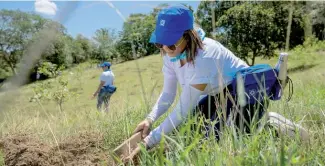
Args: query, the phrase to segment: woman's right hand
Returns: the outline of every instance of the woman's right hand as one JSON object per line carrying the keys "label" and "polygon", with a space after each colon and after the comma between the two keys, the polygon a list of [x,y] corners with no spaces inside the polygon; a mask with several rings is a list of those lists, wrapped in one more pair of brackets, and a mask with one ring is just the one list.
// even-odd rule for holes
{"label": "woman's right hand", "polygon": [[147,136],[149,135],[151,126],[152,125],[152,121],[150,119],[146,119],[144,120],[138,124],[138,125],[134,131],[134,133],[136,133],[140,131],[142,131],[142,139],[143,139]]}

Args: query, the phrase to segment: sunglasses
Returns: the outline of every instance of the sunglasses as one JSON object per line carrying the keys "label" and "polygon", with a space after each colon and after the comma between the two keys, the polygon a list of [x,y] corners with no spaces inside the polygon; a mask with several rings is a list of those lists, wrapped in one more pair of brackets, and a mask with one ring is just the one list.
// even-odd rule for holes
{"label": "sunglasses", "polygon": [[[169,49],[173,51],[176,50],[177,47],[179,47],[180,43],[181,45],[184,40],[184,38],[182,38],[181,41],[180,41],[173,45],[167,46],[168,48]],[[163,47],[163,44],[155,43],[155,46],[160,49],[164,48]]]}

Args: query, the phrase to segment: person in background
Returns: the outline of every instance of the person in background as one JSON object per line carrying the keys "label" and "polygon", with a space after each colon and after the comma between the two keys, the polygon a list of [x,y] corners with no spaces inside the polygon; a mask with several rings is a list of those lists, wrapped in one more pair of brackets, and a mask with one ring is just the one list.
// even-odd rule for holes
{"label": "person in background", "polygon": [[94,99],[97,95],[97,110],[100,111],[101,111],[102,106],[103,102],[105,106],[104,111],[107,112],[109,111],[109,105],[110,99],[112,95],[116,90],[116,88],[114,85],[114,81],[115,77],[113,72],[110,70],[111,65],[109,62],[105,62],[99,65],[101,67],[103,71],[101,75],[100,76],[100,81],[99,85],[93,96]]}

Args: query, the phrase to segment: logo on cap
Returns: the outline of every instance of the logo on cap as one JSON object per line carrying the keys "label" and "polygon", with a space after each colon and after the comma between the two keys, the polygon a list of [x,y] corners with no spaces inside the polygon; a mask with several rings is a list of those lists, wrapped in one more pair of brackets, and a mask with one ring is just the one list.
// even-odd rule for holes
{"label": "logo on cap", "polygon": [[160,22],[160,26],[164,26],[165,24],[165,20],[161,20]]}

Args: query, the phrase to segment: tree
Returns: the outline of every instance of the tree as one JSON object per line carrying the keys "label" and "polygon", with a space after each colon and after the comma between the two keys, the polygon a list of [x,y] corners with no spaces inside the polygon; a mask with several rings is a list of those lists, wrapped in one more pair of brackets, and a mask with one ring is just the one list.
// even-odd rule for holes
{"label": "tree", "polygon": [[93,52],[93,48],[91,44],[90,40],[80,34],[78,34],[75,39],[71,39],[73,63],[77,63],[76,64],[84,62],[90,58],[92,57]]}
{"label": "tree", "polygon": [[[275,14],[275,18],[274,22],[276,25],[279,32],[271,36],[275,42],[277,42],[279,48],[284,48],[286,39],[286,28],[289,22],[290,14],[290,8],[293,8],[292,19],[292,23],[290,33],[290,49],[300,44],[303,44],[304,40],[312,35],[317,36],[320,40],[324,39],[322,34],[324,30],[325,21],[323,21],[325,16],[325,7],[324,2],[300,1],[291,2],[289,1],[259,1],[261,2],[256,2],[268,8],[273,8]],[[293,3],[293,6],[290,4]]]}
{"label": "tree", "polygon": [[[250,65],[254,65],[256,56],[270,57],[274,55],[274,51],[276,47],[275,43],[272,41],[270,36],[276,32],[276,27],[274,21],[275,14],[273,10],[264,8],[262,5],[245,2],[241,5],[232,7],[221,17],[217,23],[218,27],[224,27],[225,29],[224,33],[225,33],[228,39],[230,49],[238,56],[246,61]],[[247,61],[250,57],[251,62]]]}
{"label": "tree", "polygon": [[44,52],[43,52],[41,61],[38,63],[49,62],[55,64],[56,68],[55,69],[57,72],[62,69],[71,67],[73,63],[73,38],[70,36],[66,35],[62,33],[57,33],[56,36],[55,40],[51,43],[49,45]]}
{"label": "tree", "polygon": [[214,26],[213,20],[216,21],[223,15],[224,15],[227,10],[237,5],[239,5],[244,2],[238,1],[201,1],[195,14],[196,18],[195,17],[195,22],[198,24],[205,30],[208,37],[214,37],[214,36],[213,32],[217,29],[214,29],[213,24]]}
{"label": "tree", "polygon": [[87,55],[85,53],[84,49],[82,47],[82,38],[80,36],[76,36],[78,37],[74,40],[70,38],[70,42],[72,50],[72,54],[73,62],[74,63],[76,64],[81,63],[87,60]]}
{"label": "tree", "polygon": [[99,60],[103,61],[107,59],[111,59],[115,57],[116,57],[115,45],[117,37],[116,32],[114,29],[105,28],[101,28],[96,31],[95,34],[93,38],[95,42],[95,45],[96,49],[94,53],[94,58]]}
{"label": "tree", "polygon": [[25,48],[27,42],[31,39],[32,35],[36,32],[41,28],[42,28],[46,21],[38,15],[22,12],[18,10],[17,11],[5,10],[1,10],[0,13],[0,57],[5,63],[5,65],[9,66],[13,74],[16,74],[16,65],[19,61]]}
{"label": "tree", "polygon": [[[275,12],[275,16],[274,23],[275,24],[277,28],[277,32],[271,35],[272,40],[278,44],[278,48],[280,49],[284,49],[285,48],[287,39],[286,40],[287,35],[290,42],[290,47],[288,48],[292,48],[298,45],[303,43],[304,37],[303,39],[304,34],[302,18],[301,13],[296,6],[296,4],[292,2],[288,1],[274,2],[269,1],[271,2],[260,2],[260,4],[264,6],[266,8],[271,8]],[[290,30],[288,33],[288,26],[290,22]],[[291,18],[290,16],[290,12],[292,8]]]}
{"label": "tree", "polygon": [[290,43],[289,40],[290,42],[290,36],[292,21],[292,17],[294,5],[294,1],[291,1],[289,9],[288,23],[286,37],[285,51],[289,51],[289,47]]}
{"label": "tree", "polygon": [[313,4],[311,6],[311,15],[313,27],[313,34],[320,40],[325,40],[325,2],[323,1],[316,1],[318,2],[313,2]]}
{"label": "tree", "polygon": [[[66,35],[66,30],[64,26],[57,22],[47,19],[45,19],[38,15],[24,12],[17,10],[16,11],[10,10],[1,10],[0,13],[0,58],[3,63],[0,63],[2,70],[1,72],[7,77],[16,73],[17,64],[21,61],[22,56],[27,49],[34,41],[42,39],[43,36],[40,36],[37,32],[44,28],[50,27],[52,28],[54,27],[57,31],[58,36],[62,35]],[[59,62],[61,62],[56,65],[60,65],[67,62],[61,59],[69,59],[69,51],[65,50],[54,50],[57,48],[61,48],[58,41],[51,44],[50,45],[45,52],[43,57]],[[7,69],[10,68],[11,72],[9,75]],[[57,58],[59,53],[62,58]],[[60,45],[65,46],[65,43]],[[30,72],[36,72],[35,70]],[[51,55],[56,55],[56,57]]]}
{"label": "tree", "polygon": [[[292,21],[290,33],[290,49],[304,42],[306,36],[310,36],[312,28],[312,34],[316,35],[319,39],[323,39],[325,24],[321,21],[323,17],[325,9],[324,6],[324,2],[310,2],[298,1],[294,3],[294,7],[292,15]],[[228,9],[241,4],[245,1],[202,1],[198,7],[196,14],[196,21],[207,33],[207,37],[216,37],[216,39],[227,45],[226,36],[221,35],[220,31],[224,31],[226,27],[216,27],[214,30],[213,20],[218,21],[225,13]],[[290,1],[251,1],[246,3],[248,3],[261,5],[265,8],[273,9],[275,13],[275,18],[273,23],[277,26],[277,32],[271,35],[273,42],[277,43],[280,50],[285,48],[287,26],[289,22]],[[217,33],[212,33],[215,31]]]}
{"label": "tree", "polygon": [[87,57],[87,59],[90,58],[93,52],[93,48],[94,49],[90,40],[87,38],[81,35],[78,35],[76,38],[76,42],[80,43],[81,47],[83,50],[85,54],[85,57]]}
{"label": "tree", "polygon": [[[155,18],[156,12],[160,11],[158,9],[154,9],[154,10],[151,14],[147,15],[143,14],[131,14],[130,16],[124,24],[122,33],[120,33],[120,40],[119,40],[117,45],[117,49],[120,54],[121,58],[124,60],[129,60],[133,59],[137,57],[146,56],[152,54],[157,50],[153,44],[149,43],[149,41],[151,34],[154,30],[155,26]],[[132,49],[132,45],[135,47],[135,51],[136,57],[134,57]]]}

